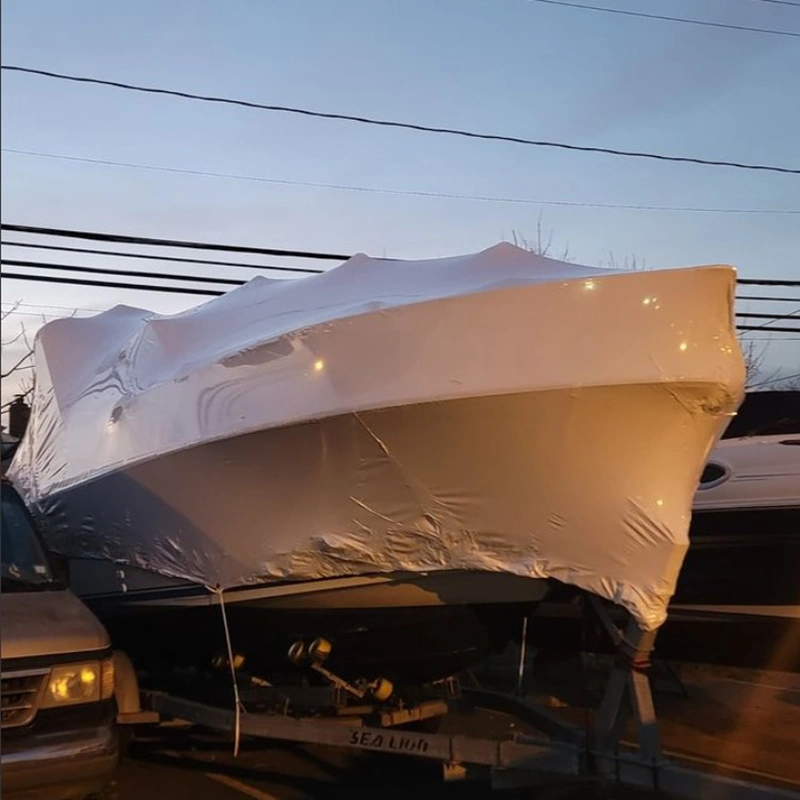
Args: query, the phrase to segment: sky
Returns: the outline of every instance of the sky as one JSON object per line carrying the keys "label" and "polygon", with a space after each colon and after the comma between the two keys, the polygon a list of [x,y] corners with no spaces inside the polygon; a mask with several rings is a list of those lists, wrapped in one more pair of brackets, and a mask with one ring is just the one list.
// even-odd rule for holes
{"label": "sky", "polygon": [[[800,279],[800,215],[780,213],[709,213],[597,208],[592,203],[800,211],[800,176],[632,159],[396,130],[155,96],[2,72],[2,221],[8,223],[272,247],[415,258],[475,252],[514,235],[536,238],[537,221],[553,236],[554,256],[568,246],[571,261],[602,266],[634,258],[652,268],[719,263],[736,265],[741,277]],[[262,102],[584,145],[798,167],[800,161],[800,39],[605,14],[522,0],[148,0],[120,4],[103,0],[3,0],[2,63]],[[124,303],[168,313],[195,305],[196,297],[2,280],[3,340],[13,339],[23,322],[29,335],[46,318]],[[753,0],[598,0],[597,5],[800,33],[800,8]],[[759,332],[751,337],[766,350],[766,368],[800,373],[800,336]],[[262,179],[533,200],[541,203],[492,202],[341,190],[267,182]],[[245,176],[262,180],[204,176],[66,160],[63,156]],[[51,262],[103,265],[102,257],[38,253]],[[751,305],[749,310],[800,314],[800,304]],[[3,348],[3,370],[22,352],[20,340]],[[32,252],[3,247],[4,258],[33,258]],[[1,387],[4,404],[19,387],[11,379]]]}

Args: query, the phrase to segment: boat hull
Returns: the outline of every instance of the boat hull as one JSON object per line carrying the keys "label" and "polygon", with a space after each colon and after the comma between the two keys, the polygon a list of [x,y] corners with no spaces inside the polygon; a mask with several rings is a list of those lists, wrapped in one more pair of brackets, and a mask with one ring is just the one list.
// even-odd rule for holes
{"label": "boat hull", "polygon": [[[717,385],[654,384],[598,387],[473,398],[348,415],[220,440],[144,462],[49,497],[40,505],[45,536],[53,549],[74,558],[93,558],[197,583],[190,572],[204,574],[206,586],[226,585],[218,576],[249,570],[260,578],[240,586],[395,573],[488,572],[531,578],[553,577],[614,598],[653,627],[660,622],[662,598],[670,597],[687,545],[688,509],[719,418],[708,412],[687,425],[687,406],[716,402],[722,410],[730,399]],[[453,604],[484,604],[492,594],[483,590],[453,598]],[[658,598],[649,608],[646,597]]]}

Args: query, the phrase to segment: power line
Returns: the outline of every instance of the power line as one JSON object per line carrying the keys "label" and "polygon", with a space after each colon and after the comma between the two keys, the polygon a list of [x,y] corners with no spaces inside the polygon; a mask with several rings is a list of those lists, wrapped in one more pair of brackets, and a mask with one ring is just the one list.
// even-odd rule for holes
{"label": "power line", "polygon": [[777,320],[795,318],[800,313],[800,309],[789,314],[777,315],[765,313],[736,313],[735,317],[744,318],[757,318],[773,320]]}
{"label": "power line", "polygon": [[[46,322],[48,319],[59,319],[66,318],[64,314],[53,312],[40,312],[17,310],[10,310],[5,313],[8,315],[44,319]],[[93,313],[102,313],[102,310],[97,310]]]}
{"label": "power line", "polygon": [[[7,279],[13,279],[96,287],[119,288],[152,292],[161,292],[209,296],[222,296],[226,291],[207,289],[201,289],[166,286],[153,284],[144,284],[110,281],[103,281],[91,279],[71,278],[57,276],[29,275],[5,272],[3,277]],[[785,333],[800,333],[800,327],[780,327],[776,326],[770,328],[771,331]],[[737,325],[736,330],[743,331],[762,330],[764,326]]]}
{"label": "power line", "polygon": [[14,232],[36,234],[48,236],[128,244],[136,244],[216,251],[233,252],[312,259],[344,261],[352,257],[348,255],[244,246],[196,242],[93,232],[1,223],[0,229]]}
{"label": "power line", "polygon": [[[0,229],[20,233],[126,244],[138,244],[142,245],[284,256],[289,257],[345,261],[349,259],[350,255],[245,246],[132,236],[126,235],[2,223]],[[74,252],[82,252],[138,258],[146,258],[193,263],[207,263],[220,266],[242,266],[250,268],[278,269],[300,272],[324,272],[318,269],[252,265],[235,262],[223,262],[156,256],[148,254],[120,253],[116,251],[93,250],[73,247]],[[800,286],[800,280],[766,279],[754,279],[738,278],[736,283],[744,285],[783,286]],[[50,246],[30,243],[4,242],[8,245],[58,250],[69,250],[66,246]],[[788,301],[800,302],[797,298],[768,297],[760,296],[741,296],[741,300]]]}
{"label": "power line", "polygon": [[800,2],[795,2],[792,0],[755,0],[758,2],[764,2],[779,5],[789,6],[796,7],[800,8]]}
{"label": "power line", "polygon": [[21,242],[0,241],[0,245],[65,252],[71,252],[148,260],[164,261],[219,266],[256,269],[261,270],[272,270],[296,273],[320,273],[326,271],[322,269],[250,264],[243,262],[233,262],[157,255],[151,254],[139,254],[117,251],[41,244]]}
{"label": "power line", "polygon": [[653,14],[577,3],[560,0],[530,0],[533,2],[570,8],[620,15],[687,24],[724,29],[800,38],[800,32],[761,28],[687,18]]}
{"label": "power line", "polygon": [[754,384],[749,388],[752,389],[757,387],[789,380],[800,378],[800,373],[790,375],[780,376]]}
{"label": "power line", "polygon": [[[800,333],[800,327],[786,327],[772,326],[769,330],[777,332]],[[736,329],[740,331],[762,331],[765,326],[759,326],[737,325]]]}
{"label": "power line", "polygon": [[626,210],[646,210],[670,212],[748,214],[779,214],[800,215],[800,209],[749,209],[682,206],[665,206],[642,204],[624,204],[550,200],[415,190],[409,190],[282,179],[257,176],[126,162],[23,150],[12,148],[0,148],[3,152],[40,158],[46,158],[99,165],[177,174],[228,179],[272,184],[364,193],[372,193],[440,199],[451,199],[508,204],[517,204],[615,209]]}
{"label": "power line", "polygon": [[[56,313],[49,314],[44,312],[55,312],[59,311],[88,313],[95,314],[101,313],[108,309],[69,306],[49,305],[20,302],[2,301],[1,305],[11,309],[5,313],[14,315],[41,316],[39,315],[59,317]],[[754,338],[751,341],[761,341],[790,340],[790,337],[770,337],[762,339]],[[786,300],[794,302],[800,302],[800,298],[761,298],[770,300],[775,299]],[[23,311],[17,310],[22,308],[39,309],[41,313]],[[747,299],[738,296],[737,300]],[[764,329],[767,334],[769,330]]]}
{"label": "power line", "polygon": [[737,317],[750,318],[764,318],[770,320],[760,325],[755,327],[754,330],[764,330],[768,328],[771,330],[780,330],[776,327],[774,327],[774,323],[785,319],[796,319],[799,314],[800,316],[800,308],[787,314],[771,316],[768,314],[738,314]]}
{"label": "power line", "polygon": [[18,308],[31,308],[55,310],[60,310],[74,312],[101,313],[104,309],[67,306],[51,305],[35,304],[20,302],[2,301],[0,305],[11,307],[12,311]]}
{"label": "power line", "polygon": [[55,283],[84,286],[118,288],[157,292],[161,292],[209,296],[223,296],[224,291],[196,289],[189,287],[180,287],[158,286],[150,284],[142,284],[94,280],[54,276],[28,275],[5,272],[2,278]]}
{"label": "power line", "polygon": [[755,301],[778,302],[796,302],[800,303],[800,297],[776,297],[754,296],[749,296],[741,295],[736,298],[742,301]]}
{"label": "power line", "polygon": [[677,156],[671,156],[640,151],[632,151],[609,148],[573,145],[561,142],[544,141],[504,135],[480,133],[461,129],[430,126],[419,124],[337,113],[316,111],[304,108],[274,105],[221,97],[125,83],[96,78],[73,75],[11,65],[1,65],[0,69],[78,83],[107,86],[135,92],[162,95],[206,102],[245,107],[254,109],[295,114],[310,117],[353,122],[362,124],[441,134],[476,139],[507,142],[523,145],[655,160],[713,166],[721,166],[749,170],[767,171],[790,174],[800,174],[800,169],[794,168]]}
{"label": "power line", "polygon": [[164,279],[197,283],[198,282],[234,286],[242,286],[247,282],[242,280],[207,277],[192,275],[106,268],[68,265],[33,261],[1,259],[0,264],[9,266],[34,268],[91,274],[100,274],[158,279]]}
{"label": "power line", "polygon": [[800,286],[800,280],[783,280],[761,279],[737,279],[737,283],[743,285],[783,286],[790,286],[795,287]]}

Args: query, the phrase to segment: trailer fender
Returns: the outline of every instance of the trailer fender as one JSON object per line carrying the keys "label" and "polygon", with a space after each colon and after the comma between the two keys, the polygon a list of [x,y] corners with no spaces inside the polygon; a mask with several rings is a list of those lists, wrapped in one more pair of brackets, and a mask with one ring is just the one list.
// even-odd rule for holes
{"label": "trailer fender", "polygon": [[142,711],[138,679],[132,661],[123,651],[115,650],[113,654],[115,677],[115,698],[117,706],[117,723],[123,725],[156,723],[160,719],[157,713]]}

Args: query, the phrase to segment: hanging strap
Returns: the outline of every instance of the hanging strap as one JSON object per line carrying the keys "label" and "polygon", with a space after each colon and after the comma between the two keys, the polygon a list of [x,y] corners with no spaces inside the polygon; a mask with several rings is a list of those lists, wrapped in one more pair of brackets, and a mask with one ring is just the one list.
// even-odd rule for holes
{"label": "hanging strap", "polygon": [[243,708],[240,698],[234,662],[234,657],[228,623],[223,589],[218,586],[214,588],[206,587],[208,591],[218,596],[221,611],[233,688],[235,708],[234,733],[234,757],[238,756],[240,744],[241,714]]}

